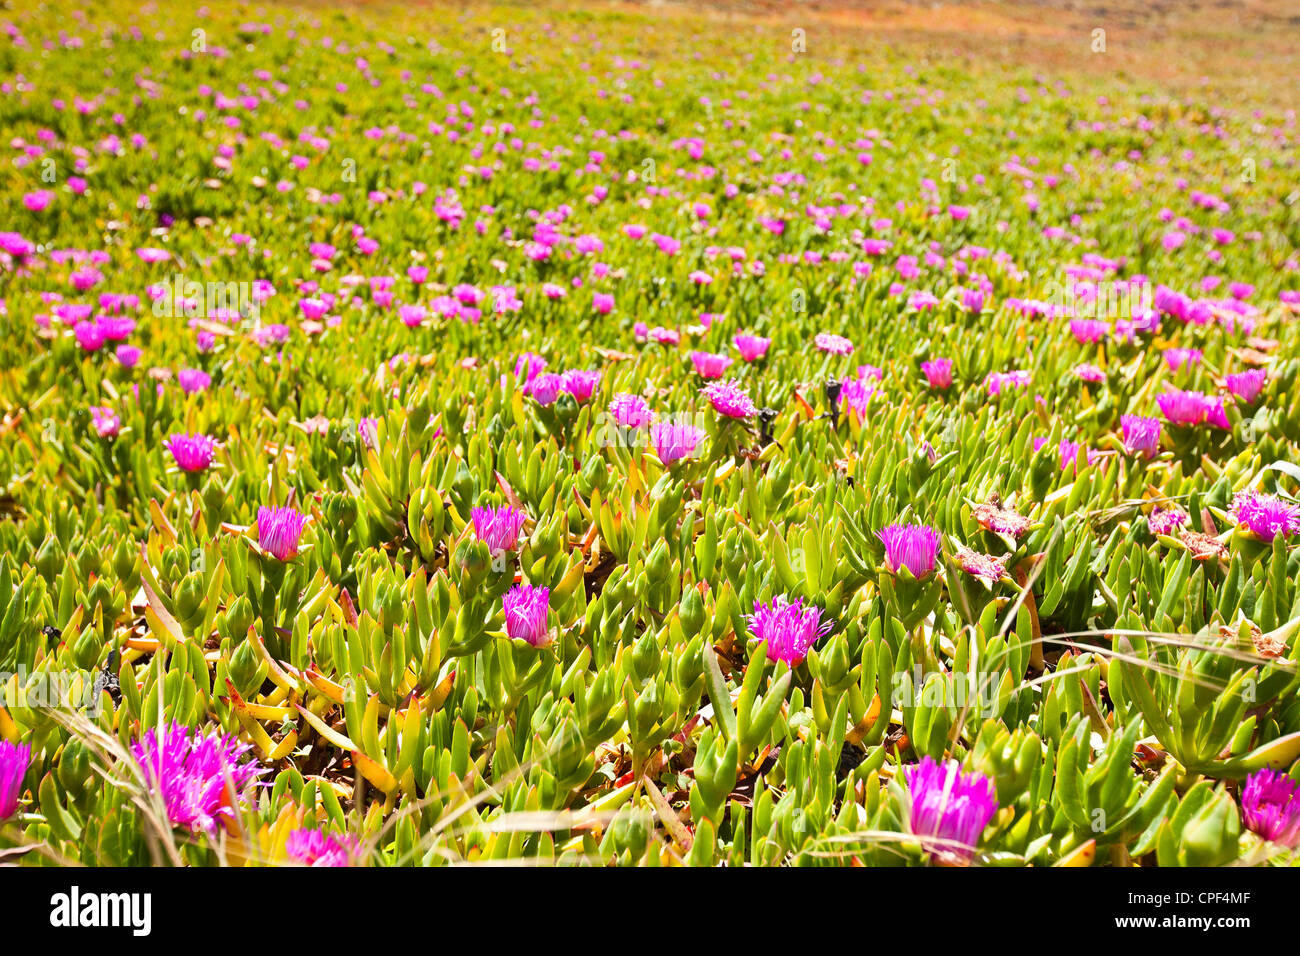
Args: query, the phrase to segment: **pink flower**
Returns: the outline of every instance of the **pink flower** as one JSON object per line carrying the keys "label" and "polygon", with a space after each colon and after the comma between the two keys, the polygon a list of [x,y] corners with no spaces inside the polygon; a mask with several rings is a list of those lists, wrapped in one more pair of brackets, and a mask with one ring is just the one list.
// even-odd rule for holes
{"label": "pink flower", "polygon": [[205,735],[177,724],[167,724],[162,729],[160,742],[158,730],[151,727],[131,748],[149,791],[161,798],[170,823],[194,832],[215,832],[218,823],[233,817],[233,807],[242,793],[264,771],[255,760],[242,760],[252,749],[251,745],[239,744],[235,737],[216,733]]}
{"label": "pink flower", "polygon": [[119,416],[109,407],[96,406],[89,409],[92,420],[92,424],[99,436],[103,438],[115,437],[119,434],[121,422]]}
{"label": "pink flower", "polygon": [[30,764],[31,750],[28,744],[14,744],[0,739],[0,823],[15,814],[22,791],[22,783]]}
{"label": "pink flower", "polygon": [[1148,526],[1152,533],[1158,535],[1170,535],[1189,521],[1189,514],[1176,507],[1165,509],[1156,506],[1147,517]]}
{"label": "pink flower", "polygon": [[1141,455],[1147,458],[1152,458],[1158,453],[1161,428],[1161,424],[1157,419],[1131,415],[1122,415],[1121,420],[1124,448],[1129,455]]}
{"label": "pink flower", "polygon": [[986,379],[986,387],[990,396],[999,395],[1004,389],[1025,387],[1030,383],[1031,377],[1028,371],[1017,370],[1004,373],[990,372]]}
{"label": "pink flower", "polygon": [[286,854],[296,862],[312,867],[341,867],[350,866],[355,862],[360,848],[357,840],[349,835],[338,836],[330,835],[318,830],[304,829],[296,829],[290,833],[285,846]]}
{"label": "pink flower", "polygon": [[536,587],[526,584],[513,586],[503,597],[503,603],[507,634],[512,639],[525,641],[536,648],[549,643],[548,628],[548,613],[549,589],[545,587]]}
{"label": "pink flower", "polygon": [[164,445],[171,453],[177,466],[187,472],[199,472],[209,467],[212,461],[216,445],[212,438],[201,434],[184,434],[178,433],[170,436]]}
{"label": "pink flower", "polygon": [[1223,427],[1227,427],[1221,400],[1215,400],[1199,392],[1178,390],[1174,389],[1157,396],[1157,404],[1168,422],[1183,425],[1197,425],[1209,422]]}
{"label": "pink flower", "polygon": [[843,355],[850,355],[854,349],[852,344],[847,338],[831,333],[823,332],[817,334],[814,338],[814,344],[820,350],[830,354]]}
{"label": "pink flower", "polygon": [[476,535],[487,544],[491,553],[495,554],[516,549],[520,533],[526,520],[526,514],[520,509],[508,505],[498,508],[488,508],[476,507],[472,509],[471,516]]}
{"label": "pink flower", "polygon": [[611,400],[608,411],[617,425],[624,428],[639,429],[651,423],[652,414],[649,405],[645,400],[639,396],[628,393],[620,393]]}
{"label": "pink flower", "polygon": [[257,523],[259,545],[262,550],[271,554],[281,562],[290,560],[298,554],[298,545],[307,517],[290,507],[261,507],[258,512]]}
{"label": "pink flower", "polygon": [[562,373],[562,390],[570,394],[578,402],[584,402],[589,400],[600,382],[602,374],[599,370],[569,370]]}
{"label": "pink flower", "polygon": [[560,374],[543,372],[535,376],[523,386],[522,391],[543,406],[547,406],[553,403],[564,388],[564,378]]}
{"label": "pink flower", "polygon": [[615,306],[615,297],[611,294],[597,292],[593,294],[593,309],[600,314],[607,314],[613,310]]}
{"label": "pink flower", "polygon": [[23,199],[23,203],[26,209],[33,212],[42,212],[51,205],[55,198],[55,194],[51,191],[47,190],[35,190],[24,195]]}
{"label": "pink flower", "polygon": [[772,340],[748,333],[741,333],[736,335],[733,341],[743,360],[747,362],[754,362],[763,358],[771,345]]}
{"label": "pink flower", "polygon": [[1247,404],[1254,402],[1264,387],[1267,375],[1266,371],[1262,369],[1253,369],[1242,372],[1227,374],[1224,378],[1224,382],[1231,393]]}
{"label": "pink flower", "polygon": [[742,419],[754,415],[757,410],[749,396],[735,380],[714,382],[701,391],[710,401],[714,409],[720,414],[729,418]]}
{"label": "pink flower", "polygon": [[938,531],[926,525],[894,523],[886,527],[876,534],[885,546],[886,566],[895,574],[905,567],[916,578],[923,578],[935,570],[940,540]]}
{"label": "pink flower", "polygon": [[699,375],[706,379],[715,379],[721,377],[734,360],[724,354],[718,354],[699,351],[691,351],[689,357]]}
{"label": "pink flower", "polygon": [[195,369],[181,369],[177,375],[177,380],[182,390],[189,394],[201,392],[207,389],[211,383],[211,377],[205,372]]}
{"label": "pink flower", "polygon": [[1273,495],[1247,491],[1235,494],[1231,513],[1238,526],[1243,524],[1260,540],[1270,543],[1279,535],[1288,536],[1300,530],[1300,506]]}
{"label": "pink flower", "polygon": [[976,851],[983,831],[997,810],[996,792],[991,779],[975,771],[964,774],[958,761],[949,759],[940,765],[927,755],[917,764],[904,769],[910,798],[909,822],[912,833],[921,838],[923,847],[930,853],[957,863],[969,863]]}
{"label": "pink flower", "polygon": [[1290,848],[1300,845],[1300,788],[1289,776],[1267,767],[1250,774],[1241,792],[1242,813],[1246,827],[1270,842]]}
{"label": "pink flower", "polygon": [[921,369],[930,387],[942,390],[949,388],[952,383],[952,360],[947,358],[941,358],[921,363]]}
{"label": "pink flower", "polygon": [[750,630],[761,641],[766,641],[766,656],[771,661],[781,661],[793,668],[802,663],[815,642],[832,628],[833,621],[820,622],[821,609],[814,606],[804,608],[801,598],[792,603],[782,595],[767,604],[755,600],[754,612],[748,619]]}
{"label": "pink flower", "polygon": [[694,456],[705,433],[702,429],[685,423],[657,422],[650,426],[649,437],[659,459],[665,465],[686,458]]}

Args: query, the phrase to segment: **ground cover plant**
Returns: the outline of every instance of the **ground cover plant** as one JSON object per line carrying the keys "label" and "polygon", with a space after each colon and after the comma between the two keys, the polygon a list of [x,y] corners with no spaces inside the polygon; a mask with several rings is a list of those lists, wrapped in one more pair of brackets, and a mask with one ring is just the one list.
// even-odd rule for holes
{"label": "ground cover plant", "polygon": [[[1300,596],[1295,111],[1122,77],[1057,75],[1005,63],[958,61],[794,21],[703,31],[626,8],[138,5],[7,4],[0,14],[0,149],[0,854],[30,865],[435,865],[500,861],[603,865],[1289,865],[1300,840]],[[1080,49],[1104,54],[1105,32],[1079,35]]]}

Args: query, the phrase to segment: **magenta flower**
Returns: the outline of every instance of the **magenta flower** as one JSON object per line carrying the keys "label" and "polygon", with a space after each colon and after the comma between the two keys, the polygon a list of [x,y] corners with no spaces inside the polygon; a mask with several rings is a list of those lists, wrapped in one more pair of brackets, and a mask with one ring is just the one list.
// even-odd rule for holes
{"label": "magenta flower", "polygon": [[1227,387],[1232,394],[1246,403],[1253,403],[1264,387],[1266,380],[1266,371],[1262,369],[1254,369],[1238,373],[1231,373],[1225,376],[1224,381]]}
{"label": "magenta flower", "polygon": [[1189,369],[1203,360],[1203,352],[1198,349],[1168,348],[1162,353],[1171,372],[1185,367]]}
{"label": "magenta flower", "polygon": [[52,191],[46,190],[35,190],[24,195],[23,200],[24,205],[29,211],[38,212],[44,211],[55,200],[55,195]]}
{"label": "magenta flower", "polygon": [[515,366],[515,373],[517,377],[522,375],[525,379],[530,380],[538,374],[545,370],[548,362],[542,356],[529,352],[524,352],[518,356]]}
{"label": "magenta flower", "polygon": [[651,425],[649,433],[650,440],[661,462],[666,465],[679,460],[694,456],[705,434],[704,430],[688,424],[664,421]]}
{"label": "magenta flower", "polygon": [[766,605],[756,600],[753,614],[748,617],[750,629],[759,640],[767,643],[766,655],[770,661],[782,661],[793,668],[803,662],[814,643],[831,629],[833,621],[820,622],[821,609],[815,606],[803,607],[802,599],[798,599],[792,604],[782,595]]}
{"label": "magenta flower", "polygon": [[150,728],[143,737],[132,745],[132,752],[150,792],[162,798],[170,823],[194,831],[214,832],[218,823],[233,816],[238,797],[265,770],[254,760],[242,761],[252,748],[246,744],[240,744],[234,736],[219,733],[205,734],[170,722],[163,728],[161,743],[156,728]]}
{"label": "magenta flower", "polygon": [[906,567],[915,578],[923,578],[934,571],[940,542],[938,530],[926,525],[894,523],[884,528],[876,534],[885,546],[887,567],[895,574]]}
{"label": "magenta flower", "polygon": [[865,421],[870,400],[879,390],[877,382],[869,378],[856,378],[845,381],[841,387],[840,399],[842,403],[852,409],[857,415],[860,421]]}
{"label": "magenta flower", "polygon": [[507,633],[511,639],[523,640],[535,647],[542,647],[549,642],[547,627],[549,588],[521,584],[513,587],[503,596],[503,603]]}
{"label": "magenta flower", "polygon": [[598,292],[593,294],[593,309],[600,314],[607,314],[613,310],[615,306],[615,299],[612,294],[600,293]]}
{"label": "magenta flower", "polygon": [[506,551],[512,551],[517,547],[519,536],[527,516],[523,510],[509,506],[503,506],[499,508],[488,508],[476,507],[472,509],[471,516],[476,535],[488,545],[489,551],[495,554]]}
{"label": "magenta flower", "polygon": [[177,466],[187,472],[199,472],[209,467],[212,461],[216,445],[212,438],[201,434],[182,434],[178,433],[171,435],[164,445],[171,453]]}
{"label": "magenta flower", "polygon": [[1231,514],[1238,525],[1245,524],[1251,532],[1262,541],[1271,543],[1278,534],[1288,536],[1300,530],[1300,507],[1276,496],[1254,492],[1240,492],[1235,495]]}
{"label": "magenta flower", "polygon": [[1148,517],[1148,526],[1153,534],[1170,536],[1189,521],[1189,515],[1179,508],[1175,507],[1164,509],[1158,507],[1153,509]]}
{"label": "magenta flower", "polygon": [[1091,383],[1101,383],[1106,381],[1107,377],[1105,371],[1093,364],[1084,363],[1076,366],[1073,370],[1074,373],[1080,380]]}
{"label": "magenta flower", "polygon": [[120,417],[112,408],[105,406],[96,406],[90,408],[92,424],[99,436],[104,438],[115,437],[119,434],[121,423]]}
{"label": "magenta flower", "polygon": [[298,555],[298,545],[307,517],[289,507],[261,507],[258,512],[257,523],[259,545],[262,550],[271,554],[280,561],[287,561]]}
{"label": "magenta flower", "polygon": [[987,392],[990,396],[999,395],[1004,389],[1025,387],[1030,383],[1031,377],[1029,371],[1015,370],[1010,372],[1002,373],[990,372],[986,379]]}
{"label": "magenta flower", "polygon": [[612,399],[608,408],[608,412],[620,427],[631,429],[639,429],[649,424],[652,417],[652,412],[647,402],[640,396],[628,393],[620,393]]}
{"label": "magenta flower", "polygon": [[22,790],[22,783],[30,762],[31,755],[30,746],[26,744],[15,744],[0,740],[0,822],[14,815]]}
{"label": "magenta flower", "polygon": [[74,327],[74,335],[80,347],[86,351],[96,351],[104,345],[106,340],[105,329],[97,321],[82,321],[76,323]]}
{"label": "magenta flower", "polygon": [[724,416],[737,419],[743,419],[755,414],[757,409],[747,393],[733,380],[715,382],[701,390],[709,399],[715,411]]}
{"label": "magenta flower", "polygon": [[719,354],[700,351],[691,351],[689,357],[697,373],[705,379],[716,379],[721,377],[734,360],[725,354]]}
{"label": "magenta flower", "polygon": [[949,862],[966,864],[974,857],[981,835],[998,808],[994,786],[986,776],[975,771],[963,775],[959,762],[952,760],[939,764],[926,755],[919,764],[906,767],[904,772],[911,800],[909,815],[911,832],[922,838],[922,846],[934,856]]}
{"label": "magenta flower", "polygon": [[745,362],[754,362],[763,358],[771,345],[772,339],[746,333],[736,335],[733,342]]}
{"label": "magenta flower", "polygon": [[584,402],[590,399],[601,380],[602,374],[600,370],[570,370],[562,373],[561,378],[562,382],[561,387],[563,391],[569,393],[578,402]]}
{"label": "magenta flower", "polygon": [[1121,420],[1124,448],[1129,455],[1141,455],[1152,459],[1158,452],[1162,424],[1156,419],[1133,415],[1122,415]]}
{"label": "magenta flower", "polygon": [[932,388],[943,390],[949,388],[952,383],[952,360],[947,358],[941,358],[921,363],[921,369],[927,380],[928,385]]}
{"label": "magenta flower", "polygon": [[206,372],[195,369],[181,369],[177,375],[177,380],[182,390],[189,394],[201,392],[208,388],[211,383],[211,377]]}
{"label": "magenta flower", "polygon": [[286,853],[293,860],[309,867],[343,867],[352,865],[356,859],[359,852],[359,842],[350,835],[335,836],[313,829],[297,829],[291,832],[286,842]]}
{"label": "magenta flower", "polygon": [[1267,767],[1259,770],[1249,776],[1241,792],[1243,818],[1247,828],[1269,841],[1290,848],[1300,845],[1300,787],[1287,775]]}
{"label": "magenta flower", "polygon": [[[1196,391],[1171,390],[1158,396],[1156,400],[1161,412],[1170,423],[1191,426],[1205,423],[1211,414],[1213,401],[1208,396]],[[1222,414],[1222,406],[1220,401],[1218,413]]]}
{"label": "magenta flower", "polygon": [[530,379],[523,387],[524,394],[529,395],[542,406],[550,406],[564,389],[564,377],[556,373],[542,372]]}
{"label": "magenta flower", "polygon": [[814,338],[814,344],[819,350],[836,355],[848,355],[852,353],[854,348],[850,340],[846,338],[832,333],[823,332],[817,334]]}

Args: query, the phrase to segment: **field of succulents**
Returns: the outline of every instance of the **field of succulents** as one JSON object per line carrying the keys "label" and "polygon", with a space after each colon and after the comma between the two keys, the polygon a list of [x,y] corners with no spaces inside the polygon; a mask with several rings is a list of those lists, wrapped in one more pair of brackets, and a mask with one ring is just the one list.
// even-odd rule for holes
{"label": "field of succulents", "polygon": [[503,861],[598,865],[1288,865],[1300,840],[1300,506],[1299,274],[1294,111],[1172,94],[1131,81],[1055,77],[935,58],[791,23],[709,31],[662,27],[643,14],[553,9],[137,5],[18,4],[0,11],[0,194],[0,855],[32,865],[433,865]]}

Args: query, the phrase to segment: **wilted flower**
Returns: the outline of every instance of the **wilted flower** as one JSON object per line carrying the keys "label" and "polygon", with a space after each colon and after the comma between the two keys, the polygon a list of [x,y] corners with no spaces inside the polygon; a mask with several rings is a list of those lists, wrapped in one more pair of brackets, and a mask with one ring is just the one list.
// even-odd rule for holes
{"label": "wilted flower", "polygon": [[802,598],[791,603],[782,595],[766,605],[756,600],[753,613],[748,619],[750,629],[759,640],[767,642],[767,658],[772,661],[782,661],[792,667],[798,666],[806,657],[813,644],[831,629],[833,621],[820,622],[821,610],[815,606],[803,607]]}
{"label": "wilted flower", "polygon": [[895,523],[886,527],[876,534],[885,546],[887,567],[896,574],[905,566],[916,579],[924,577],[934,571],[940,540],[939,532],[932,527],[925,525]]}
{"label": "wilted flower", "polygon": [[271,554],[280,561],[288,561],[297,555],[299,540],[307,517],[290,507],[261,507],[258,512],[257,523],[259,545],[262,550]]}
{"label": "wilted flower", "polygon": [[1123,441],[1126,452],[1131,455],[1143,455],[1149,459],[1158,454],[1161,426],[1158,419],[1126,414],[1121,417]]}
{"label": "wilted flower", "polygon": [[1189,521],[1189,514],[1177,507],[1166,509],[1158,508],[1153,508],[1147,519],[1149,527],[1153,534],[1162,535],[1170,535]]}
{"label": "wilted flower", "polygon": [[490,552],[495,553],[516,549],[520,532],[526,519],[525,511],[511,506],[503,506],[499,508],[488,508],[476,507],[472,509],[471,516],[476,535],[487,544]]}
{"label": "wilted flower", "polygon": [[1300,845],[1300,787],[1288,776],[1274,769],[1266,767],[1251,774],[1242,789],[1241,798],[1243,816],[1246,827],[1268,841],[1290,848]]}
{"label": "wilted flower", "polygon": [[548,615],[549,588],[520,584],[507,591],[503,598],[507,634],[512,639],[523,640],[536,648],[548,643],[547,623]]}
{"label": "wilted flower", "polygon": [[1240,492],[1234,496],[1232,514],[1237,524],[1245,524],[1254,535],[1263,541],[1271,543],[1278,534],[1288,536],[1300,530],[1300,507],[1276,496],[1254,492]]}
{"label": "wilted flower", "polygon": [[215,441],[208,436],[200,434],[182,434],[178,433],[171,435],[164,445],[171,453],[178,467],[187,472],[196,472],[205,470],[211,463],[215,449]]}
{"label": "wilted flower", "polygon": [[314,867],[341,867],[353,865],[359,850],[359,844],[355,838],[349,835],[336,836],[312,829],[296,829],[290,833],[285,846],[286,853],[293,860],[304,865]]}
{"label": "wilted flower", "polygon": [[922,846],[935,857],[951,862],[965,864],[973,858],[983,831],[997,810],[998,805],[993,784],[986,776],[975,771],[963,774],[959,763],[953,759],[940,764],[926,755],[919,764],[906,767],[904,772],[911,800],[909,816],[911,832],[922,838]]}
{"label": "wilted flower", "polygon": [[756,413],[757,409],[747,393],[733,380],[716,382],[705,387],[702,391],[710,401],[717,412],[727,417],[741,419],[751,416]]}
{"label": "wilted flower", "polygon": [[26,744],[13,744],[7,741],[0,740],[0,822],[14,815],[22,789],[22,783],[30,762],[30,746]]}
{"label": "wilted flower", "polygon": [[705,434],[704,430],[689,424],[665,421],[655,423],[650,427],[649,438],[661,463],[668,464],[681,459],[694,456]]}
{"label": "wilted flower", "polygon": [[1010,509],[1004,508],[996,497],[973,507],[973,514],[980,526],[986,530],[1018,539],[1028,530],[1030,523],[1029,519]]}
{"label": "wilted flower", "polygon": [[1006,557],[997,557],[972,550],[964,546],[959,546],[955,555],[955,559],[963,571],[976,577],[982,578],[992,583],[1000,581],[1006,574]]}
{"label": "wilted flower", "polygon": [[213,832],[221,819],[233,817],[236,798],[264,771],[255,760],[242,760],[252,749],[251,745],[239,744],[235,736],[218,733],[206,734],[170,722],[163,727],[161,742],[156,728],[149,728],[143,737],[132,745],[132,752],[150,792],[161,797],[171,824],[191,830]]}

